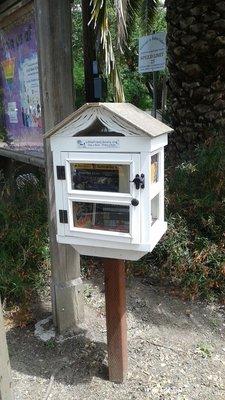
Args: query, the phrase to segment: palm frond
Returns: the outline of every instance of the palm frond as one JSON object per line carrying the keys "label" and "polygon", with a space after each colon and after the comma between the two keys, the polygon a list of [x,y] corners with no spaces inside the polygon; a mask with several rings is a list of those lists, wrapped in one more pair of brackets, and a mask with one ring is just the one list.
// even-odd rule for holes
{"label": "palm frond", "polygon": [[117,17],[117,40],[118,46],[121,52],[123,52],[123,50],[127,43],[127,39],[131,30],[130,28],[133,23],[135,19],[139,12],[140,13],[143,0],[114,0],[115,10]]}
{"label": "palm frond", "polygon": [[115,95],[115,101],[118,102],[125,102],[125,97],[122,83],[121,82],[119,73],[116,65],[115,64],[115,68],[111,70],[111,75],[110,77],[112,85],[116,88]]}
{"label": "palm frond", "polygon": [[[92,7],[92,15],[89,24],[93,22],[96,35],[99,39],[102,48],[104,69],[106,76],[110,78],[112,84],[115,91],[115,99],[118,101],[124,101],[124,94],[122,85],[119,77],[119,73],[116,64],[112,40],[109,28],[109,24],[107,4],[107,0],[90,0],[90,4]],[[123,48],[126,48],[127,40],[132,29],[133,22],[135,21],[136,16],[141,14],[145,33],[148,33],[151,27],[151,23],[157,8],[159,0],[112,0],[114,5],[117,18],[117,36],[118,46],[121,52],[123,52]]]}
{"label": "palm frond", "polygon": [[151,29],[151,25],[158,7],[159,0],[114,0],[115,9],[117,14],[117,33],[118,45],[121,53],[129,40],[130,34],[132,33],[137,16],[140,15],[142,23],[141,29],[142,27],[143,34],[149,33]]}
{"label": "palm frond", "polygon": [[122,44],[126,42],[127,32],[127,13],[129,2],[129,0],[114,0],[114,4],[117,17],[117,38],[118,46],[121,52],[122,52]]}
{"label": "palm frond", "polygon": [[149,34],[151,30],[151,25],[155,15],[157,9],[159,4],[159,1],[157,0],[145,0],[142,2],[141,13],[141,19],[143,20],[144,24],[144,26],[145,34]]}
{"label": "palm frond", "polygon": [[90,3],[92,6],[92,15],[89,25],[93,20],[94,24],[94,28],[96,32],[96,37],[99,37],[100,42],[103,52],[104,67],[106,76],[110,78],[112,84],[115,91],[115,100],[122,103],[125,99],[122,85],[119,76],[115,61],[115,57],[113,47],[112,40],[109,28],[109,24],[107,8],[107,0],[91,0]]}

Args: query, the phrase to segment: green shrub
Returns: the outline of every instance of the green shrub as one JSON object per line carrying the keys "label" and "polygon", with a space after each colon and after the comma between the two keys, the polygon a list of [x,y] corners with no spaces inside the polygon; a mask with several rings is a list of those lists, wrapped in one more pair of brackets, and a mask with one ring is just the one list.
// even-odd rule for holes
{"label": "green shrub", "polygon": [[148,265],[148,275],[153,273],[160,279],[166,280],[180,288],[187,297],[192,298],[198,297],[209,298],[218,298],[223,302],[225,297],[225,244],[224,240],[225,234],[225,187],[224,183],[225,169],[225,144],[223,138],[217,137],[212,139],[197,149],[191,162],[183,162],[175,168],[171,167],[167,169],[166,178],[166,194],[168,230],[163,240],[158,244],[153,252],[138,263],[138,271],[142,270],[146,274]]}
{"label": "green shrub", "polygon": [[23,302],[22,301],[43,286],[45,277],[48,272],[49,260],[49,256],[46,207],[46,200],[44,180],[41,174],[36,181],[36,183],[25,179],[19,190],[15,182],[8,183],[3,181],[5,177],[1,177],[2,194],[0,200],[0,234],[1,238],[0,245],[0,295],[4,299]]}

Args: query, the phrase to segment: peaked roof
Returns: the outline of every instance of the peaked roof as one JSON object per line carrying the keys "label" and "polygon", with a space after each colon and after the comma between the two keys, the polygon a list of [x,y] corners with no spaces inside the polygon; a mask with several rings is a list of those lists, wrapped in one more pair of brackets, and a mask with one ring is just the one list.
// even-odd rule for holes
{"label": "peaked roof", "polygon": [[[146,112],[141,110],[135,106],[129,103],[87,103],[67,117],[44,135],[45,138],[49,138],[53,135],[58,135],[61,133],[66,131],[67,126],[72,128],[73,123],[75,127],[76,121],[81,121],[83,116],[87,114],[95,114],[94,119],[97,119],[100,113],[107,113],[112,118],[116,118],[117,123],[124,124],[125,127],[130,127],[132,131],[135,131],[135,134],[154,137],[158,136],[162,134],[169,133],[173,131],[173,129],[167,125],[156,119]],[[92,121],[90,119],[90,125],[93,121],[93,118]]]}

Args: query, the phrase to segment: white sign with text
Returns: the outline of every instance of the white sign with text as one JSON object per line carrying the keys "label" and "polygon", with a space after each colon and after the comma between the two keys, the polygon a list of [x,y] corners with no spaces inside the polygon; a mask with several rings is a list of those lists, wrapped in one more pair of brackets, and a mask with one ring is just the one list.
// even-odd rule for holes
{"label": "white sign with text", "polygon": [[144,73],[158,71],[165,69],[166,59],[166,32],[157,32],[157,33],[139,38],[139,61],[138,63],[139,73]]}
{"label": "white sign with text", "polygon": [[119,140],[115,139],[89,139],[83,140],[85,139],[80,139],[76,141],[79,148],[84,148],[99,149],[106,148],[104,149],[113,148],[119,148]]}

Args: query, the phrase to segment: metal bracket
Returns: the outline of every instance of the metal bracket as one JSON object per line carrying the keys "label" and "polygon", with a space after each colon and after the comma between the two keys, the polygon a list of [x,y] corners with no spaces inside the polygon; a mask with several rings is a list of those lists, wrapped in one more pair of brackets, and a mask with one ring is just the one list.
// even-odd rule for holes
{"label": "metal bracket", "polygon": [[63,166],[56,166],[57,174],[57,179],[60,180],[64,180],[66,179],[65,172],[65,167]]}
{"label": "metal bracket", "polygon": [[59,210],[59,217],[60,223],[68,223],[68,215],[67,210]]}

